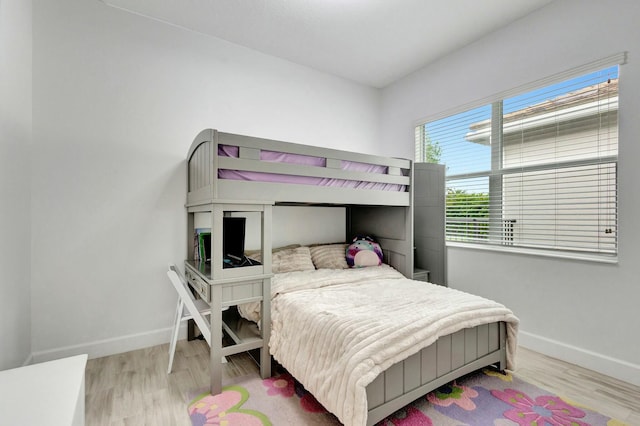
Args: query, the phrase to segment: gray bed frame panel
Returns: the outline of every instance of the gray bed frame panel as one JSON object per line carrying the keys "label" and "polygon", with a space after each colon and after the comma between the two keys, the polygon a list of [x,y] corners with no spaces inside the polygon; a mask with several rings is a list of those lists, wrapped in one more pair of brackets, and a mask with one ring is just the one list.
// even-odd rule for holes
{"label": "gray bed frame panel", "polygon": [[443,336],[431,345],[417,353],[385,370],[366,388],[368,408],[367,425],[372,425],[424,395],[453,380],[483,367],[495,364],[500,371],[506,369],[506,326],[504,322],[498,322],[461,330],[451,335]]}

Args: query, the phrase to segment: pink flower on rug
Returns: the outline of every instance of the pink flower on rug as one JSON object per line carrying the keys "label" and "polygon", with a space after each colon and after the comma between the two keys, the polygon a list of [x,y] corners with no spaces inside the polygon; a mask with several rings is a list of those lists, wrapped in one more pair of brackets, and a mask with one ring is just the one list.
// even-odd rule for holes
{"label": "pink flower on rug", "polygon": [[275,377],[268,378],[262,381],[263,385],[267,388],[267,394],[272,396],[277,395],[281,395],[287,398],[292,397],[294,394],[295,384],[294,380],[290,374],[286,373]]}
{"label": "pink flower on rug", "polygon": [[467,411],[475,410],[476,404],[470,399],[478,397],[478,392],[468,386],[459,385],[454,382],[441,387],[427,395],[428,401],[437,406],[448,407],[453,404],[454,404]]}
{"label": "pink flower on rug", "polygon": [[405,409],[401,410],[397,412],[391,417],[385,419],[384,424],[387,424],[387,421],[389,421],[395,426],[433,426],[432,420],[422,412],[414,407],[410,406]]}
{"label": "pink flower on rug", "polygon": [[249,398],[248,391],[240,386],[225,387],[222,393],[216,395],[204,394],[196,398],[188,407],[188,412],[193,426],[224,426],[228,425],[257,426],[270,426],[271,422],[264,414],[257,411],[239,409]]}
{"label": "pink flower on rug", "polygon": [[547,395],[539,396],[534,400],[522,392],[511,389],[507,389],[504,391],[494,390],[490,393],[495,397],[514,407],[514,409],[505,412],[504,416],[522,426],[526,426],[534,424],[547,424],[555,426],[563,426],[567,425],[576,426],[590,426],[587,424],[577,419],[585,417],[585,413],[578,409],[567,404],[558,397]]}

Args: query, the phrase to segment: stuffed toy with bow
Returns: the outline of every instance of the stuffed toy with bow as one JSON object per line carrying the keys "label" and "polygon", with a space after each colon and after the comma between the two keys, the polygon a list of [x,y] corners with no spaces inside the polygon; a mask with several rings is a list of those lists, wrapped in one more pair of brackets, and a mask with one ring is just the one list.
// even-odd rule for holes
{"label": "stuffed toy with bow", "polygon": [[348,265],[353,268],[371,266],[377,266],[381,265],[383,258],[383,253],[379,244],[370,236],[356,236],[346,250],[346,260]]}

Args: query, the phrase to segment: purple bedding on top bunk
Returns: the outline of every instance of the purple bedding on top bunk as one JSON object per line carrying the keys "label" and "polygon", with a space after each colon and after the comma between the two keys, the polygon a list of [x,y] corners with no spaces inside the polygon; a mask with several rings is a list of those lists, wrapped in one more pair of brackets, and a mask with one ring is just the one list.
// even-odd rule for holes
{"label": "purple bedding on top bunk", "polygon": [[[405,191],[404,185],[382,183],[317,177],[288,175],[272,173],[219,169],[218,178],[223,179],[277,183],[290,183],[310,185],[391,191]],[[264,150],[260,150],[260,161],[275,162],[320,167],[326,167],[326,158]],[[387,166],[376,165],[341,160],[341,170],[383,174],[387,173]],[[227,145],[218,145],[218,156],[238,158],[239,147]]]}

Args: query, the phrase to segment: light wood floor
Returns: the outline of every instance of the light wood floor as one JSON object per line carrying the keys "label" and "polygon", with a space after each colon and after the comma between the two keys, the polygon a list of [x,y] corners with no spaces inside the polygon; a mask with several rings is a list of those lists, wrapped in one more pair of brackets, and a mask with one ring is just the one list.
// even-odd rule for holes
{"label": "light wood floor", "polygon": [[[167,344],[121,354],[89,360],[86,371],[86,426],[92,426],[183,426],[191,426],[186,411],[186,395],[196,389],[208,387],[209,355],[207,343],[198,340],[190,342],[184,341],[178,342],[172,375],[165,374],[168,363],[168,348]],[[640,388],[520,347],[517,358],[518,367],[515,374],[524,380],[622,421],[631,425],[640,425]],[[251,374],[259,375],[258,368],[247,354],[239,354],[228,358],[229,362],[223,367],[223,383],[233,383],[233,378]]]}

